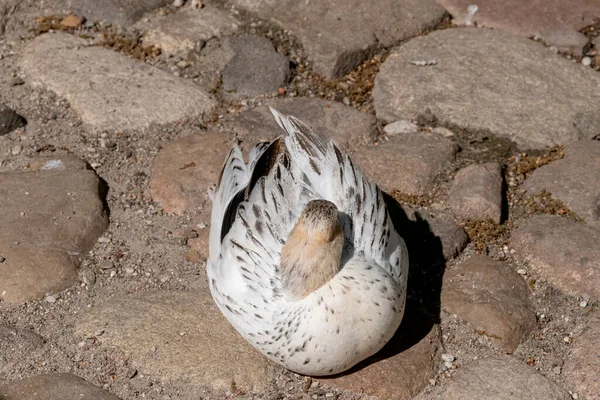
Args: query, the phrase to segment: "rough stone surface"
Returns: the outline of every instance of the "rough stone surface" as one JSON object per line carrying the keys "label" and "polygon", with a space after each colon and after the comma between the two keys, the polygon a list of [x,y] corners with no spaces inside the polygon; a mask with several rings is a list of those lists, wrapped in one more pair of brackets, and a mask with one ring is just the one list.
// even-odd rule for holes
{"label": "rough stone surface", "polygon": [[85,161],[72,154],[62,154],[58,155],[38,155],[33,157],[29,162],[28,167],[30,171],[51,170],[82,170],[91,169],[91,166]]}
{"label": "rough stone surface", "polygon": [[597,313],[589,316],[587,326],[581,334],[575,337],[571,346],[571,350],[563,367],[563,375],[573,390],[582,398],[593,400],[600,399],[600,382],[598,378],[600,375],[600,317]]}
{"label": "rough stone surface", "polygon": [[248,35],[230,39],[229,44],[234,54],[232,58],[222,71],[223,89],[226,93],[238,97],[252,97],[262,94],[272,94],[277,92],[278,88],[284,87],[287,82],[290,72],[288,58],[275,51],[272,43],[267,39],[256,36]]}
{"label": "rough stone surface", "polygon": [[84,122],[97,128],[118,130],[146,128],[153,123],[166,123],[205,114],[211,110],[215,104],[208,94],[189,82],[183,81],[168,73],[110,50],[96,46],[88,47],[85,41],[66,34],[59,33],[41,35],[30,42],[24,50],[20,63],[30,82],[37,86],[43,86],[68,100]]}
{"label": "rough stone surface", "polygon": [[432,393],[422,394],[414,400],[479,400],[483,397],[487,399],[500,400],[528,399],[533,400],[570,400],[571,396],[566,391],[525,364],[509,356],[496,356],[477,360],[468,364],[456,372],[444,389],[437,387]]}
{"label": "rough stone surface", "polygon": [[535,170],[521,187],[531,194],[539,193],[543,190],[550,192],[553,197],[563,202],[566,206],[589,224],[600,229],[600,141],[580,141],[565,147],[565,157]]}
{"label": "rough stone surface", "polygon": [[322,136],[333,140],[345,150],[353,149],[373,141],[375,137],[375,118],[368,114],[360,112],[353,108],[339,103],[315,98],[288,98],[265,101],[263,106],[242,113],[238,116],[228,118],[225,123],[225,127],[231,130],[239,136],[253,144],[259,140],[271,140],[285,133],[277,124],[268,106],[271,106],[280,112],[287,115],[293,115],[301,120]]}
{"label": "rough stone surface", "polygon": [[19,303],[42,296],[48,292],[59,291],[70,286],[77,281],[77,270],[80,255],[92,248],[96,240],[108,225],[108,219],[101,196],[103,190],[96,174],[92,171],[66,171],[17,172],[0,174],[0,227],[0,253],[6,260],[0,264],[0,299],[13,303]]}
{"label": "rough stone surface", "polygon": [[[412,40],[392,52],[383,64],[376,78],[373,96],[377,116],[384,121],[394,121],[400,119],[414,119],[429,109],[440,125],[453,126],[474,131],[487,131],[497,136],[509,138],[524,148],[543,148],[550,145],[571,143],[584,136],[575,124],[582,113],[599,113],[600,92],[594,90],[600,83],[600,76],[591,69],[571,62],[530,40],[487,29],[464,28],[441,30]],[[438,64],[424,67],[411,64],[415,60],[436,60]]]}
{"label": "rough stone surface", "polygon": [[12,131],[25,125],[25,119],[19,115],[12,109],[4,105],[0,104],[0,136],[6,135]]}
{"label": "rough stone surface", "polygon": [[151,169],[150,190],[153,201],[161,202],[165,211],[177,214],[200,208],[206,208],[209,213],[211,204],[207,194],[208,188],[216,183],[224,163],[225,158],[231,147],[227,136],[222,134],[209,132],[204,134],[191,135],[171,142],[161,150],[153,162]]}
{"label": "rough stone surface", "polygon": [[484,164],[474,164],[460,170],[456,175],[454,179],[453,185],[449,193],[449,204],[453,212],[459,217],[465,219],[475,219],[484,220],[491,219],[496,223],[500,223],[502,212],[502,177],[501,166],[496,163],[488,163]]}
{"label": "rough stone surface", "polygon": [[384,127],[384,131],[387,135],[392,136],[402,134],[414,133],[419,131],[419,127],[415,124],[409,121],[405,120],[399,120],[389,124]]}
{"label": "rough stone surface", "polygon": [[381,145],[367,148],[352,154],[353,159],[367,177],[373,180],[385,191],[398,190],[403,193],[414,195],[423,195],[429,192],[433,187],[434,180],[446,164],[453,160],[457,150],[457,146],[449,140],[438,135],[424,132],[397,135]]}
{"label": "rough stone surface", "polygon": [[[3,343],[0,347],[0,377],[9,376],[14,363],[17,363],[26,359],[29,354],[44,345],[44,339],[40,336],[30,331],[16,328],[9,326],[0,325],[0,343]],[[0,378],[1,383],[4,378]]]}
{"label": "rough stone surface", "polygon": [[575,295],[587,294],[596,297],[600,297],[600,232],[584,224],[576,222],[565,217],[546,215],[536,215],[522,222],[512,234],[511,239],[511,245],[517,252],[518,256],[530,262],[531,266],[538,270],[551,284],[568,294]]}
{"label": "rough stone surface", "polygon": [[4,400],[20,400],[24,399],[31,400],[63,400],[67,399],[88,400],[119,400],[119,398],[74,375],[65,373],[56,373],[35,376],[0,387],[0,398]]}
{"label": "rough stone surface", "polygon": [[343,1],[330,0],[309,2],[289,0],[274,2],[270,0],[235,0],[231,2],[239,7],[258,14],[261,18],[274,20],[284,28],[292,31],[302,44],[314,66],[316,72],[327,77],[338,77],[347,73],[373,54],[379,46],[389,47],[405,39],[415,36],[424,30],[437,24],[445,14],[445,10],[431,1],[407,0],[396,1],[390,0],[380,0],[365,2],[359,0]]}
{"label": "rough stone surface", "polygon": [[[435,375],[439,356],[438,351],[442,348],[440,328],[436,324],[428,334],[415,344],[403,351],[388,358],[382,358],[379,354],[374,356],[378,361],[367,365],[360,365],[358,369],[353,372],[331,379],[324,379],[323,382],[329,386],[350,390],[359,393],[394,400],[407,400],[412,398],[424,388]],[[386,347],[381,352],[385,355]]]}
{"label": "rough stone surface", "polygon": [[144,44],[158,46],[164,53],[186,57],[190,51],[199,49],[208,41],[212,39],[230,35],[236,32],[239,22],[231,13],[206,4],[202,9],[195,9],[191,7],[186,7],[165,16],[150,16],[147,21],[143,20],[135,24],[137,28],[146,32],[143,36]]}
{"label": "rough stone surface", "polygon": [[[476,2],[478,9],[471,21],[481,27],[482,26],[501,30],[526,37],[540,36],[548,45],[562,46],[575,46],[581,42],[581,36],[579,32],[582,28],[595,23],[594,18],[600,15],[600,4],[594,1],[582,0],[575,0],[567,2],[560,0],[529,0],[525,1],[511,0],[499,2],[494,0],[481,0]],[[471,0],[435,0],[441,5],[461,24],[465,22],[468,5],[473,4]],[[585,43],[579,48],[579,53]]]}
{"label": "rough stone surface", "polygon": [[64,0],[66,9],[74,11],[77,14],[93,21],[106,21],[124,26],[132,24],[143,16],[143,14],[157,8],[165,6],[173,1],[171,0],[146,0],[142,1],[132,0]]}
{"label": "rough stone surface", "polygon": [[515,270],[505,263],[499,262],[482,255],[476,255],[463,262],[448,269],[444,274],[441,298],[443,308],[467,321],[477,329],[481,329],[500,348],[509,353],[514,352],[518,346],[535,328],[537,324],[535,314],[528,298],[529,290],[525,281]]}
{"label": "rough stone surface", "polygon": [[251,347],[230,325],[217,308],[207,288],[191,292],[163,291],[148,291],[128,296],[117,297],[94,308],[83,317],[76,329],[78,335],[86,337],[101,329],[105,332],[97,338],[103,343],[117,347],[130,356],[133,363],[142,372],[163,380],[186,381],[192,385],[220,390],[230,390],[232,385],[244,391],[265,390],[274,376],[274,367],[269,361]]}

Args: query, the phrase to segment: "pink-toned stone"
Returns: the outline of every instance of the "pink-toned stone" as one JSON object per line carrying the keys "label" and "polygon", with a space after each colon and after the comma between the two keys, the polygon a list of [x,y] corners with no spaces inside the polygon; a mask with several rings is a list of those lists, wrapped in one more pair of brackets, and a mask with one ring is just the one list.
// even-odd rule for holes
{"label": "pink-toned stone", "polygon": [[572,211],[582,218],[590,225],[600,229],[600,141],[594,140],[582,140],[565,147],[565,157],[535,170],[522,186],[530,194],[535,194],[545,190],[549,192],[555,198],[561,201]]}
{"label": "pink-toned stone", "polygon": [[570,1],[556,0],[508,0],[504,1],[488,0],[479,0],[475,2],[468,0],[436,0],[436,2],[448,10],[459,24],[463,24],[468,13],[467,8],[470,4],[475,4],[479,7],[471,21],[477,25],[501,30],[526,37],[541,36],[544,41],[551,45],[562,46],[566,45],[573,46],[581,43],[580,30],[585,27],[593,24],[600,13],[600,2],[587,0],[574,0]]}
{"label": "pink-toned stone", "polygon": [[599,400],[600,398],[600,364],[600,317],[597,312],[587,316],[587,326],[580,334],[575,336],[571,345],[571,350],[563,366],[563,376],[570,385],[574,392],[578,394],[580,398],[584,398],[590,400]]}
{"label": "pink-toned stone", "polygon": [[485,164],[477,164],[471,165],[460,170],[456,175],[451,189],[449,195],[449,204],[454,214],[463,219],[492,220],[496,223],[500,223],[502,212],[502,181],[501,166],[496,163],[487,163]]}
{"label": "pink-toned stone", "polygon": [[432,190],[435,178],[449,162],[453,160],[457,151],[457,147],[452,141],[435,134],[423,132],[401,134],[393,137],[378,146],[374,146],[357,151],[352,154],[353,159],[367,177],[371,179],[385,191],[398,190],[403,193],[414,195],[423,195]]}
{"label": "pink-toned stone", "polygon": [[119,398],[90,383],[75,375],[64,373],[49,374],[39,375],[11,383],[0,388],[0,398],[3,400],[64,400],[68,399],[95,400],[119,400]]}
{"label": "pink-toned stone", "polygon": [[150,190],[153,201],[162,203],[163,209],[167,212],[171,212],[180,215],[187,211],[203,208],[210,210],[211,204],[207,194],[208,188],[216,183],[222,168],[226,156],[231,146],[230,137],[219,133],[210,132],[183,137],[170,143],[161,150],[153,162],[151,167]]}
{"label": "pink-toned stone", "polygon": [[570,295],[577,295],[586,294],[599,298],[600,294],[600,231],[582,223],[576,222],[568,218],[551,215],[536,215],[522,222],[512,233],[510,242],[512,247],[517,251],[517,256],[525,260],[554,286]]}
{"label": "pink-toned stone", "polygon": [[441,297],[442,307],[448,311],[457,315],[478,329],[483,330],[488,337],[501,349],[509,353],[514,352],[520,343],[525,340],[537,325],[536,316],[528,298],[529,290],[523,278],[512,268],[507,264],[493,260],[486,256],[476,255],[465,261],[446,270],[444,276]]}

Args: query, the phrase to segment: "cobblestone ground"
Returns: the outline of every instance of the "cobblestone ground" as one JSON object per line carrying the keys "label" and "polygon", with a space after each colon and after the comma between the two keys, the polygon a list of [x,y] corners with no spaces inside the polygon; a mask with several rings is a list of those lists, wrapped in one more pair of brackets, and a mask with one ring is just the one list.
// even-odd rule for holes
{"label": "cobblestone ground", "polygon": [[[460,0],[245,1],[3,0],[0,5],[0,398],[5,399],[413,399],[600,399],[600,54],[600,2],[573,0],[482,1],[476,5]],[[215,182],[228,148],[236,141],[246,151],[256,142],[280,134],[268,111],[268,105],[297,116],[350,153],[361,169],[387,192],[392,218],[409,245],[411,264],[407,312],[399,332],[384,350],[346,374],[322,380],[299,376],[270,363],[241,339],[216,309],[208,292],[205,272],[210,208],[206,189]]]}

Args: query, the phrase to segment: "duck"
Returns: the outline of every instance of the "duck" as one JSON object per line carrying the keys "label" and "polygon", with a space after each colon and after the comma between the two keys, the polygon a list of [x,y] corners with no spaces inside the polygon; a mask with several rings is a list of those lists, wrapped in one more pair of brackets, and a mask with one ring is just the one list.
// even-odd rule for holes
{"label": "duck", "polygon": [[366,178],[352,160],[332,140],[325,140],[300,120],[269,108],[283,133],[272,141],[258,143],[250,151],[247,163],[238,145],[234,145],[226,158],[216,185],[209,192],[212,204],[207,275],[210,292],[218,308],[237,332],[256,349],[273,362],[299,374],[314,376],[336,375],[345,371],[378,352],[393,336],[401,323],[405,308],[409,259],[405,242],[395,230],[380,189]]}

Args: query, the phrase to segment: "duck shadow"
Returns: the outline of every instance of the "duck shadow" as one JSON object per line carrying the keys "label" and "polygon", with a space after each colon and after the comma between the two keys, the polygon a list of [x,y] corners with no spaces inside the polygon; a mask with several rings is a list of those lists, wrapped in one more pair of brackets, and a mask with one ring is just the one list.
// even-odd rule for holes
{"label": "duck shadow", "polygon": [[411,220],[400,204],[388,194],[384,192],[384,198],[395,229],[406,242],[410,262],[408,278],[407,297],[404,317],[400,326],[390,341],[375,355],[361,362],[351,369],[334,377],[344,376],[358,371],[374,363],[394,356],[410,348],[420,342],[440,320],[441,303],[440,299],[442,284],[442,280],[446,265],[440,238],[433,233],[429,224],[417,211]]}

